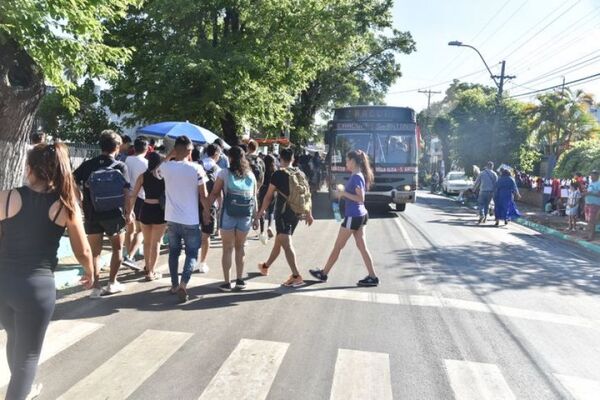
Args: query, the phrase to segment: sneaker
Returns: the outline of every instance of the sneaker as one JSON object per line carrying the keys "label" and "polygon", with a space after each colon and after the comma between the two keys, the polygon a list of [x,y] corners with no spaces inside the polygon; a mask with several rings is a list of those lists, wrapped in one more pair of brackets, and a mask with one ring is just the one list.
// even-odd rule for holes
{"label": "sneaker", "polygon": [[32,400],[36,399],[40,396],[43,386],[40,382],[39,384],[36,384],[32,385],[29,393],[27,397],[26,396],[26,400]]}
{"label": "sneaker", "polygon": [[246,288],[246,285],[244,280],[242,279],[236,279],[235,284],[235,289],[238,290],[242,290]]}
{"label": "sneaker", "polygon": [[131,269],[135,271],[141,271],[144,269],[143,268],[137,265],[135,261],[131,258],[129,257],[125,257],[122,262],[122,264]]}
{"label": "sneaker", "polygon": [[484,218],[484,217],[480,215],[477,223],[480,224],[483,222]]}
{"label": "sneaker", "polygon": [[199,273],[208,273],[210,269],[209,268],[208,264],[205,262],[199,264]]}
{"label": "sneaker", "polygon": [[326,282],[328,278],[329,277],[325,274],[324,274],[322,270],[316,269],[314,270],[309,270],[310,274],[317,279],[322,282]]}
{"label": "sneaker", "polygon": [[264,232],[259,235],[259,239],[261,243],[261,244],[266,245],[268,241],[268,237],[266,233],[265,234]]}
{"label": "sneaker", "polygon": [[93,288],[90,293],[89,298],[92,299],[99,299],[101,298],[103,293],[103,289],[101,288]]}
{"label": "sneaker", "polygon": [[177,294],[179,302],[179,303],[183,303],[187,302],[188,298],[188,294],[186,289],[180,286],[177,290]]}
{"label": "sneaker", "polygon": [[365,286],[369,287],[378,286],[379,282],[379,279],[376,277],[367,276],[367,277],[363,279],[358,281],[357,284],[359,286]]}
{"label": "sneaker", "polygon": [[119,293],[124,291],[125,289],[124,285],[117,281],[113,282],[109,282],[105,288],[104,290],[106,294],[114,294]]}
{"label": "sneaker", "polygon": [[260,275],[267,276],[269,273],[269,265],[268,267],[266,263],[259,263],[258,266],[259,272],[262,274]]}
{"label": "sneaker", "polygon": [[295,287],[293,288],[299,287],[305,285],[305,283],[300,275],[295,276],[295,278],[292,274],[283,284],[282,282],[282,286],[289,287]]}
{"label": "sneaker", "polygon": [[228,282],[223,284],[218,287],[222,292],[231,292],[232,290],[232,288],[231,283]]}

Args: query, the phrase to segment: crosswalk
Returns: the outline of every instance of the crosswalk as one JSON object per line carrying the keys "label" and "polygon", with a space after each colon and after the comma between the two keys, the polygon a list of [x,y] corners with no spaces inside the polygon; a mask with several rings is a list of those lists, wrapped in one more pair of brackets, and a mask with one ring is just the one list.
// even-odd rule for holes
{"label": "crosswalk", "polygon": [[[62,400],[80,399],[93,400],[114,400],[136,398],[134,394],[143,384],[161,371],[164,366],[176,353],[185,352],[186,345],[193,342],[194,333],[166,330],[148,329],[136,336],[128,343],[124,343],[105,361],[55,398]],[[293,357],[285,358],[293,343],[245,338],[241,338],[219,367],[206,386],[192,396],[200,400],[263,400],[267,399],[281,369],[290,367]],[[339,348],[330,361],[334,367],[329,389],[329,400],[392,400],[394,396],[394,385],[406,385],[412,382],[394,382],[394,372],[389,354],[358,349]],[[454,398],[460,400],[513,400],[519,398],[511,388],[506,376],[508,371],[499,365],[466,360],[444,359],[439,363]],[[53,321],[48,330],[40,364],[59,354],[92,335],[102,335],[103,324],[77,320]],[[600,392],[600,381],[551,372],[559,386],[575,400],[586,400],[597,399]],[[5,387],[9,379],[5,350],[6,336],[4,331],[0,331],[0,387]],[[65,366],[65,370],[73,369],[82,360],[72,360],[73,365]],[[115,374],[115,371],[136,371],[128,374]],[[57,382],[42,382],[46,388]],[[196,360],[199,366],[205,364],[207,360]],[[190,364],[189,369],[198,367]]]}

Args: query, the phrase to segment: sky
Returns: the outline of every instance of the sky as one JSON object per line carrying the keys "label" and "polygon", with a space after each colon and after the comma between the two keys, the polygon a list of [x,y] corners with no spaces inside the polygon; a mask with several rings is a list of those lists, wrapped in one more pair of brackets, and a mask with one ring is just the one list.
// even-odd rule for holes
{"label": "sky", "polygon": [[[427,94],[419,93],[418,90],[442,91],[431,96],[431,102],[443,100],[445,90],[453,79],[495,86],[478,54],[470,48],[448,46],[448,42],[457,40],[475,47],[480,51],[493,73],[500,75],[500,61],[506,60],[506,75],[516,75],[504,85],[507,95],[513,96],[561,84],[564,78],[568,82],[600,73],[600,0],[395,0],[393,11],[394,28],[403,31],[410,31],[416,43],[416,52],[398,57],[403,75],[390,89],[386,99],[387,105],[411,107],[418,111],[427,107]],[[600,76],[587,81],[566,85],[575,89],[582,89],[595,95],[596,102],[600,102]],[[533,101],[536,95],[527,95],[517,98],[524,101]]]}

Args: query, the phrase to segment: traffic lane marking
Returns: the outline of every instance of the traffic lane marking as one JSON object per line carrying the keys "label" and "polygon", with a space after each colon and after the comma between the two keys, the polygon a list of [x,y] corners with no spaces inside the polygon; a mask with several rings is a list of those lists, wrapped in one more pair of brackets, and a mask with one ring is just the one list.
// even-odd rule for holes
{"label": "traffic lane marking", "polygon": [[330,400],[393,400],[392,392],[390,366],[389,357],[388,353],[380,353],[342,349],[338,349],[338,354],[335,367]]}
{"label": "traffic lane marking", "polygon": [[500,370],[497,365],[491,364],[457,360],[449,360],[444,360],[451,387],[455,394],[456,400],[516,400],[515,394],[511,391]]}

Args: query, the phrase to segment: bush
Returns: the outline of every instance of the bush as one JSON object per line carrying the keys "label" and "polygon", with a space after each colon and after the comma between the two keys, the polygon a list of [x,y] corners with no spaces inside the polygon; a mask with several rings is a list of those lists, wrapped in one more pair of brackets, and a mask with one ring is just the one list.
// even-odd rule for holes
{"label": "bush", "polygon": [[566,179],[571,178],[577,172],[581,172],[584,176],[589,174],[593,170],[600,170],[600,140],[586,140],[575,143],[575,145],[561,155],[554,172],[554,175],[559,178]]}

